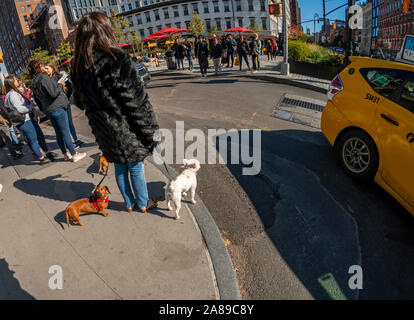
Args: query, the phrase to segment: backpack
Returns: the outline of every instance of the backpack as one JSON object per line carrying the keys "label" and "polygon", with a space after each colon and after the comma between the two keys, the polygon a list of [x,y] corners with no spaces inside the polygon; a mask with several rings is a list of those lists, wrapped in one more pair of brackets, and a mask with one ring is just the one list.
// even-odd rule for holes
{"label": "backpack", "polygon": [[[21,113],[17,110],[13,108],[6,107],[5,103],[5,96],[3,96],[2,99],[2,103],[0,107],[2,108],[2,114],[5,119],[12,123],[17,125],[20,124],[24,123],[26,119],[26,114]],[[26,103],[30,104],[30,100],[27,99],[24,95],[19,92],[18,92],[25,100]]]}

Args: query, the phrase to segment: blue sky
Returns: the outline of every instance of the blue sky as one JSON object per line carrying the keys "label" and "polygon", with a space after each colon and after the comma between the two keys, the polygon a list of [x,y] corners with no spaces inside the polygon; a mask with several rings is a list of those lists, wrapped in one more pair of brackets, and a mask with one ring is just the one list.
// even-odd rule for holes
{"label": "blue sky", "polygon": [[[312,34],[313,32],[313,22],[314,14],[317,13],[321,18],[323,15],[323,0],[298,0],[299,6],[301,9],[302,21],[313,20],[309,23],[303,23],[304,31],[308,28],[310,28]],[[326,13],[344,4],[348,4],[348,0],[325,0],[326,4]],[[345,11],[346,7],[343,7],[332,13],[327,18],[335,20],[336,19],[345,20]],[[316,31],[319,31],[321,29],[322,23],[316,23]],[[364,1],[359,1],[357,0],[356,3],[361,3]]]}

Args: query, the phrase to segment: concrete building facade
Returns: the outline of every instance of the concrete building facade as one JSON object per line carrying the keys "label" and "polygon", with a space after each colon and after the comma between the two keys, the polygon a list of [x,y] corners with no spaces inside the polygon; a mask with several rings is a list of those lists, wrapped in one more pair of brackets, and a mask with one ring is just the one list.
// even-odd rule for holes
{"label": "concrete building facade", "polygon": [[360,55],[366,56],[370,56],[371,52],[372,41],[372,10],[373,8],[372,3],[366,3],[363,7],[363,28],[361,32],[360,53]]}
{"label": "concrete building facade", "polygon": [[[141,38],[146,38],[152,33],[167,27],[187,28],[191,20],[194,11],[198,12],[199,16],[205,22],[207,30],[216,25],[219,30],[223,30],[239,26],[247,28],[253,21],[264,30],[262,34],[267,35],[277,35],[282,32],[282,17],[277,17],[269,16],[268,9],[269,0],[210,0],[206,1],[200,0],[196,1],[182,0],[93,0],[64,0],[68,3],[71,17],[75,21],[79,20],[86,12],[97,11],[105,12],[109,16],[112,9],[119,14],[126,17],[131,23],[128,31],[136,30]],[[288,6],[287,11],[289,23],[290,25],[290,11]],[[281,0],[271,1],[273,3],[281,2]]]}

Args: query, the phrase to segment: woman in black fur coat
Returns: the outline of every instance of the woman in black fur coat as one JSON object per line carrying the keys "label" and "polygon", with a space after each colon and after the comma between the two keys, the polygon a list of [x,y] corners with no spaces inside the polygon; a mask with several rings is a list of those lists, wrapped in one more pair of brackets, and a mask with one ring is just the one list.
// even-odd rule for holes
{"label": "woman in black fur coat", "polygon": [[[134,63],[126,52],[121,49],[115,37],[110,19],[104,14],[97,12],[93,12],[85,15],[80,21],[77,28],[74,57],[72,63],[72,72],[73,94],[75,103],[79,108],[84,109],[93,133],[99,146],[107,160],[115,164],[115,173],[118,186],[125,200],[127,211],[132,212],[136,203],[142,213],[156,206],[156,201],[149,199],[144,172],[143,160],[152,153],[157,143],[153,138],[158,126],[152,106],[142,84],[138,78]],[[132,183],[132,189],[129,180],[129,175]]]}

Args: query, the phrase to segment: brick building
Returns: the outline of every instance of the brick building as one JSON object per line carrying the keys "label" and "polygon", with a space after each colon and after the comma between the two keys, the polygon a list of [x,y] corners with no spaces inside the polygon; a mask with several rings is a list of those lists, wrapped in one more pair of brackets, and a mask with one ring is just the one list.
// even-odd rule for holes
{"label": "brick building", "polygon": [[399,0],[387,0],[389,1],[380,0],[378,3],[378,29],[377,48],[389,50],[394,52],[399,50],[406,34],[414,34],[414,12],[406,13],[403,12],[403,2]]}

